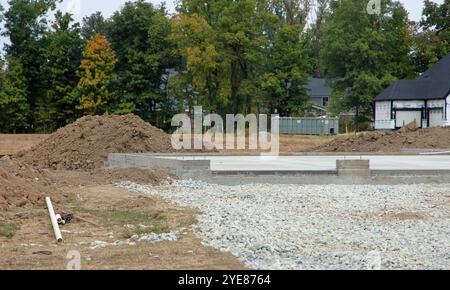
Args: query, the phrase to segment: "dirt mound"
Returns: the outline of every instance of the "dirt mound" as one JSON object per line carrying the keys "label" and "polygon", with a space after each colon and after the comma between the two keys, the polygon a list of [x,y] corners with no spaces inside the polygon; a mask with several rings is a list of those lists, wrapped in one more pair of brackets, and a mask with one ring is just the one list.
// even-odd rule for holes
{"label": "dirt mound", "polygon": [[10,160],[7,156],[0,160],[0,219],[6,219],[11,218],[11,214],[19,212],[23,212],[38,205],[43,207],[45,196],[51,196],[53,201],[57,203],[63,198],[63,194],[53,186],[53,179],[50,172],[41,169],[37,169],[16,160]]}
{"label": "dirt mound", "polygon": [[360,133],[356,136],[342,138],[338,138],[330,142],[316,148],[312,151],[321,152],[399,152],[403,149],[443,148],[450,148],[450,127],[440,127],[423,129],[419,129],[414,125],[411,124],[406,126],[399,130],[394,132],[380,131]]}
{"label": "dirt mound", "polygon": [[16,155],[19,159],[32,165],[44,168],[76,170],[90,170],[101,167],[106,159],[109,153],[115,153],[172,152],[171,140],[170,136],[161,130],[154,127],[137,116],[131,114],[122,116],[90,116],[84,117],[69,125],[58,130],[43,141],[29,150],[21,152]]}

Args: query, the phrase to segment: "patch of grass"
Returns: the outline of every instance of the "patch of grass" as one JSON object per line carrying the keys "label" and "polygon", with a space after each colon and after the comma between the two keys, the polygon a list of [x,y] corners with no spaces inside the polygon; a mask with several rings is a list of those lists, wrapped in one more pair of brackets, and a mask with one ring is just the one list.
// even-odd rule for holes
{"label": "patch of grass", "polygon": [[180,222],[179,227],[184,227],[186,228],[199,222],[196,215],[191,215],[184,219]]}
{"label": "patch of grass", "polygon": [[81,208],[87,201],[87,199],[84,199],[82,198],[78,195],[73,195],[68,199],[68,203],[71,204],[72,207],[77,208]]}
{"label": "patch of grass", "polygon": [[19,230],[20,227],[16,224],[12,222],[0,222],[0,236],[8,238],[12,238],[15,234],[17,230]]}
{"label": "patch of grass", "polygon": [[131,225],[131,227],[128,234],[138,234],[138,235],[150,233],[162,233],[170,231],[170,230],[167,224],[167,216],[160,214],[153,214],[149,212],[112,209],[93,209],[77,208],[75,212],[84,212],[96,217],[101,224],[106,227]]}

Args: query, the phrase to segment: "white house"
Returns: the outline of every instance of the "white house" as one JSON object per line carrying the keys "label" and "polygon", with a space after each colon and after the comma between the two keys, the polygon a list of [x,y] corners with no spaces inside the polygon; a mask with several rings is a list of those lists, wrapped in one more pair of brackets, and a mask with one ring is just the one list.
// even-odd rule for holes
{"label": "white house", "polygon": [[415,80],[403,80],[397,81],[377,96],[374,98],[375,108],[375,129],[382,130],[392,130],[400,128],[414,121],[417,123],[417,126],[423,128],[441,126],[450,126],[450,53],[431,68]]}

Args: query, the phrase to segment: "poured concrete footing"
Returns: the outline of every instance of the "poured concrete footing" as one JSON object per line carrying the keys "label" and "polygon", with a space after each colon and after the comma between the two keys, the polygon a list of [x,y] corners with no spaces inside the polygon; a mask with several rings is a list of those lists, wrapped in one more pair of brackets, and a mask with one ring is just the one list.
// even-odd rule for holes
{"label": "poured concrete footing", "polygon": [[[211,164],[211,160],[206,156],[192,156],[149,154],[110,154],[105,165],[108,168],[130,168],[161,169],[173,174],[182,179],[191,179],[202,180],[214,183],[223,184],[264,183],[287,184],[398,184],[441,183],[450,183],[450,170],[444,169],[432,169],[428,168],[424,170],[402,169],[390,169],[377,170],[371,169],[370,160],[366,159],[358,159],[346,160],[336,159],[336,165],[334,169],[318,169],[311,166],[311,170],[281,170],[276,168],[268,171],[267,166],[260,170],[213,170]],[[239,159],[235,156],[230,156],[230,159],[222,158],[220,162]]]}
{"label": "poured concrete footing", "polygon": [[133,168],[156,169],[161,169],[177,176],[180,178],[192,178],[196,176],[205,176],[210,174],[211,170],[211,162],[208,160],[188,160],[164,158],[164,156],[147,154],[109,154],[108,159],[105,165],[106,168]]}
{"label": "poured concrete footing", "polygon": [[350,176],[363,177],[367,178],[371,176],[370,164],[370,160],[336,160],[336,167],[338,176],[345,177]]}

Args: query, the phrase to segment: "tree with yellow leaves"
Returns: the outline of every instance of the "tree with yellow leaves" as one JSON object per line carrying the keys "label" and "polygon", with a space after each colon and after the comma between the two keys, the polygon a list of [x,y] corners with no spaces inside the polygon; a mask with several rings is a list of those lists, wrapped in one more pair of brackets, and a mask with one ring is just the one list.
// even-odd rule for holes
{"label": "tree with yellow leaves", "polygon": [[117,62],[117,57],[106,37],[102,35],[98,34],[88,40],[86,47],[83,53],[83,58],[78,73],[80,79],[74,93],[75,97],[80,101],[76,108],[80,110],[85,114],[93,115],[96,114],[102,114],[108,111],[108,106],[114,98],[114,94],[110,89],[111,84],[115,77],[114,67]]}
{"label": "tree with yellow leaves", "polygon": [[198,95],[196,100],[187,100],[189,105],[196,104],[201,105],[208,110],[217,111],[228,103],[230,94],[230,86],[229,79],[226,73],[227,69],[227,62],[216,47],[217,43],[214,30],[202,15],[194,13],[193,14],[179,15],[173,18],[171,23],[172,29],[171,40],[177,44],[180,54],[184,59],[182,65],[186,66],[186,71],[179,69],[182,72],[172,79],[172,89],[180,91],[183,95],[189,92],[189,87],[191,87],[196,91]]}

